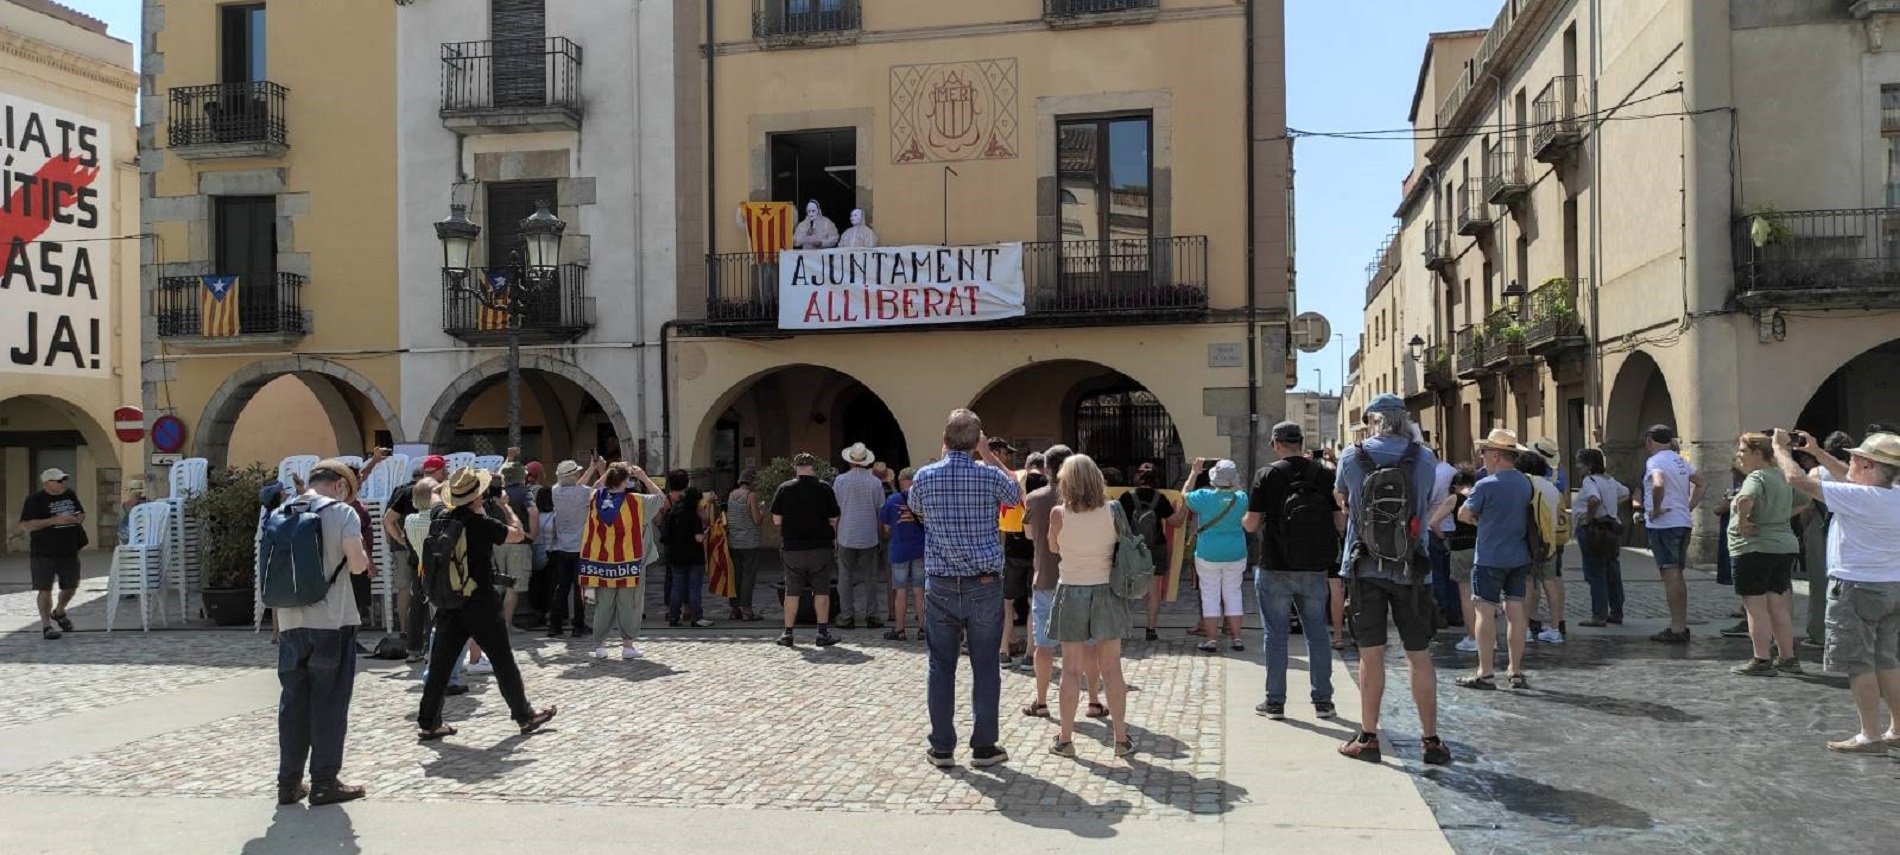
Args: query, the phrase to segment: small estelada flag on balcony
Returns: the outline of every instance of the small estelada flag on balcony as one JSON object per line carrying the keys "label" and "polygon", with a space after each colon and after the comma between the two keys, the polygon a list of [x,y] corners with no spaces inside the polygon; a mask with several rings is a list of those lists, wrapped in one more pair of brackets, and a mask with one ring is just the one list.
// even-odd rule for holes
{"label": "small estelada flag on balcony", "polygon": [[483,285],[489,292],[480,303],[477,328],[484,331],[506,331],[509,326],[508,295],[508,274],[504,272],[491,272],[484,276]]}
{"label": "small estelada flag on balcony", "polygon": [[240,334],[239,308],[240,300],[239,277],[232,275],[206,275],[201,277],[200,300],[200,335],[207,337],[231,337]]}
{"label": "small estelada flag on balcony", "polygon": [[761,262],[775,260],[779,252],[791,247],[794,221],[796,216],[792,203],[772,201],[748,201],[740,205],[741,220],[748,233],[749,247]]}

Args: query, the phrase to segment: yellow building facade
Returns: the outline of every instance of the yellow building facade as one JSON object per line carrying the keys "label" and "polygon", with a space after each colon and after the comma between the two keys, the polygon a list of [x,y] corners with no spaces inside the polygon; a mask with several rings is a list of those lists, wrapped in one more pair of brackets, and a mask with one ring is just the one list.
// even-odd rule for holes
{"label": "yellow building facade", "polygon": [[39,473],[48,468],[62,469],[88,512],[89,535],[95,547],[115,544],[122,483],[142,472],[142,448],[114,438],[114,409],[138,403],[140,302],[136,287],[140,254],[137,143],[134,116],[138,79],[132,68],[133,46],[107,34],[105,23],[48,0],[0,1],[0,151],[6,164],[7,201],[0,215],[0,344],[0,521],[0,553],[27,549],[17,524],[22,500],[40,488]]}
{"label": "yellow building facade", "polygon": [[[704,268],[682,262],[678,321],[667,338],[667,457],[728,483],[742,471],[803,450],[836,460],[840,448],[861,441],[893,465],[920,464],[939,455],[943,420],[953,407],[975,408],[990,432],[1031,450],[1064,441],[1120,470],[1152,462],[1176,478],[1193,456],[1247,458],[1251,410],[1259,431],[1281,418],[1289,376],[1286,328],[1292,307],[1288,145],[1282,140],[1254,144],[1251,186],[1247,118],[1252,107],[1257,140],[1285,134],[1281,4],[1174,0],[976,0],[956,5],[841,1],[807,5],[718,3],[713,8],[708,88],[683,103],[679,121],[706,123],[705,171],[681,183],[683,219],[706,224],[698,246],[682,231],[681,250],[706,252]],[[883,247],[1022,244],[1022,316],[1000,321],[910,326],[853,325],[819,331],[780,326],[779,261],[756,244],[742,205],[784,202],[801,221],[810,202],[842,232],[859,210]],[[1249,23],[1256,74],[1247,75]],[[1250,280],[1255,327],[1248,326]]]}
{"label": "yellow building facade", "polygon": [[401,442],[396,294],[394,5],[378,0],[220,4],[211,0],[148,2],[144,22],[143,100],[139,144],[145,230],[153,234],[143,268],[145,362],[141,395],[148,411],[176,415],[187,427],[184,455],[208,457],[214,464],[276,461],[291,453],[359,453],[373,443]]}

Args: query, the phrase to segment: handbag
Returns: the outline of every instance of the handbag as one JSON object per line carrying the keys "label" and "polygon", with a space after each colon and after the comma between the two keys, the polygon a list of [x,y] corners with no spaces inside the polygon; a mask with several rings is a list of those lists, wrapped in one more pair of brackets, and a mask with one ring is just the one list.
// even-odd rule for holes
{"label": "handbag", "polygon": [[1230,500],[1220,513],[1206,523],[1198,527],[1197,531],[1197,535],[1203,535],[1210,529],[1217,525],[1228,516],[1239,501],[1237,494],[1229,499]]}
{"label": "handbag", "polygon": [[1124,600],[1137,600],[1146,596],[1154,574],[1155,563],[1148,545],[1142,537],[1133,531],[1121,510],[1119,502],[1110,502],[1111,514],[1114,520],[1117,538],[1109,584],[1112,592]]}

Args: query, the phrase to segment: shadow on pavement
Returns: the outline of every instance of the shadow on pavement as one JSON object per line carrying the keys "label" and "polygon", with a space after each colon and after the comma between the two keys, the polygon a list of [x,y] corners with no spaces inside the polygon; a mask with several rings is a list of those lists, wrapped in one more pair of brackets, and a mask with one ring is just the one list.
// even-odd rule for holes
{"label": "shadow on pavement", "polygon": [[246,842],[241,851],[243,855],[356,855],[362,851],[348,813],[342,806],[307,807],[301,804],[279,807],[273,812],[271,824],[263,836]]}
{"label": "shadow on pavement", "polygon": [[[473,734],[466,728],[461,728],[457,735],[421,744],[437,753],[437,759],[422,764],[424,777],[445,778],[466,784],[473,784],[505,776],[509,771],[537,762],[532,758],[516,758],[512,756],[516,748],[530,737],[517,734],[508,737],[487,748],[473,747],[456,743],[451,740],[468,738]],[[553,727],[543,729],[541,733],[554,733]],[[510,721],[506,726],[514,727]]]}
{"label": "shadow on pavement", "polygon": [[684,674],[689,671],[674,668],[664,663],[645,658],[630,660],[609,658],[599,660],[589,659],[562,667],[556,678],[563,680],[589,680],[611,678],[633,683],[644,682]]}
{"label": "shadow on pavement", "polygon": [[1473,798],[1497,805],[1513,813],[1565,826],[1640,830],[1651,829],[1656,823],[1649,814],[1620,802],[1586,791],[1561,789],[1524,776],[1459,764],[1448,767],[1428,769],[1418,775],[1419,779]]}
{"label": "shadow on pavement", "polygon": [[1229,813],[1247,794],[1247,790],[1218,778],[1200,778],[1190,773],[1151,764],[1143,759],[1144,748],[1142,740],[1136,739],[1137,753],[1123,759],[1128,765],[1124,767],[1108,766],[1085,757],[1077,757],[1076,762],[1102,777],[1136,788],[1150,801],[1199,815],[1213,815]]}
{"label": "shadow on pavement", "polygon": [[873,657],[853,647],[839,645],[826,648],[819,648],[806,644],[801,644],[794,649],[803,660],[810,664],[835,666],[842,665],[860,665],[875,661]]}
{"label": "shadow on pavement", "polygon": [[1358,724],[1337,717],[1329,722],[1309,722],[1291,718],[1287,718],[1279,722],[1268,723],[1284,725],[1344,741],[1355,737],[1358,732]]}
{"label": "shadow on pavement", "polygon": [[[1034,827],[1067,832],[1075,836],[1090,839],[1105,839],[1117,836],[1116,826],[1133,806],[1121,799],[1099,805],[1091,804],[1075,794],[1055,784],[1030,776],[1004,765],[980,769],[951,768],[942,770],[946,776],[965,782],[995,804],[998,814],[1014,822]],[[1018,782],[1028,782],[1045,794],[1036,803],[1025,803],[1011,797],[1012,790],[1020,792]]]}
{"label": "shadow on pavement", "polygon": [[1513,696],[1545,701],[1582,708],[1621,717],[1645,718],[1668,723],[1687,723],[1701,721],[1702,717],[1688,713],[1678,708],[1665,704],[1621,698],[1605,695],[1587,695],[1556,690],[1534,689],[1514,691]]}

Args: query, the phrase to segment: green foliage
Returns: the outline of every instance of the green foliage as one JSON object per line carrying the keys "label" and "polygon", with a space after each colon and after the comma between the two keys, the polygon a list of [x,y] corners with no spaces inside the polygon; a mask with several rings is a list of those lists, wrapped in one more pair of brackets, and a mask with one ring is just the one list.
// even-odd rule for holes
{"label": "green foliage", "polygon": [[1502,341],[1512,345],[1523,345],[1526,340],[1526,329],[1518,323],[1511,323],[1502,327],[1498,332]]}
{"label": "green foliage", "polygon": [[1763,205],[1756,208],[1750,215],[1750,238],[1756,249],[1793,239],[1792,229],[1787,225],[1778,209],[1770,205]]}
{"label": "green foliage", "polygon": [[[794,478],[796,474],[790,458],[778,456],[759,469],[755,488],[764,501],[768,501],[779,485]],[[830,481],[837,474],[837,470],[828,462],[821,458],[814,469],[816,476],[822,480]]]}
{"label": "green foliage", "polygon": [[211,589],[247,588],[252,586],[255,568],[255,539],[260,508],[259,493],[276,475],[255,463],[244,469],[230,468],[209,472],[207,490],[187,501],[187,517],[201,526],[202,586]]}

